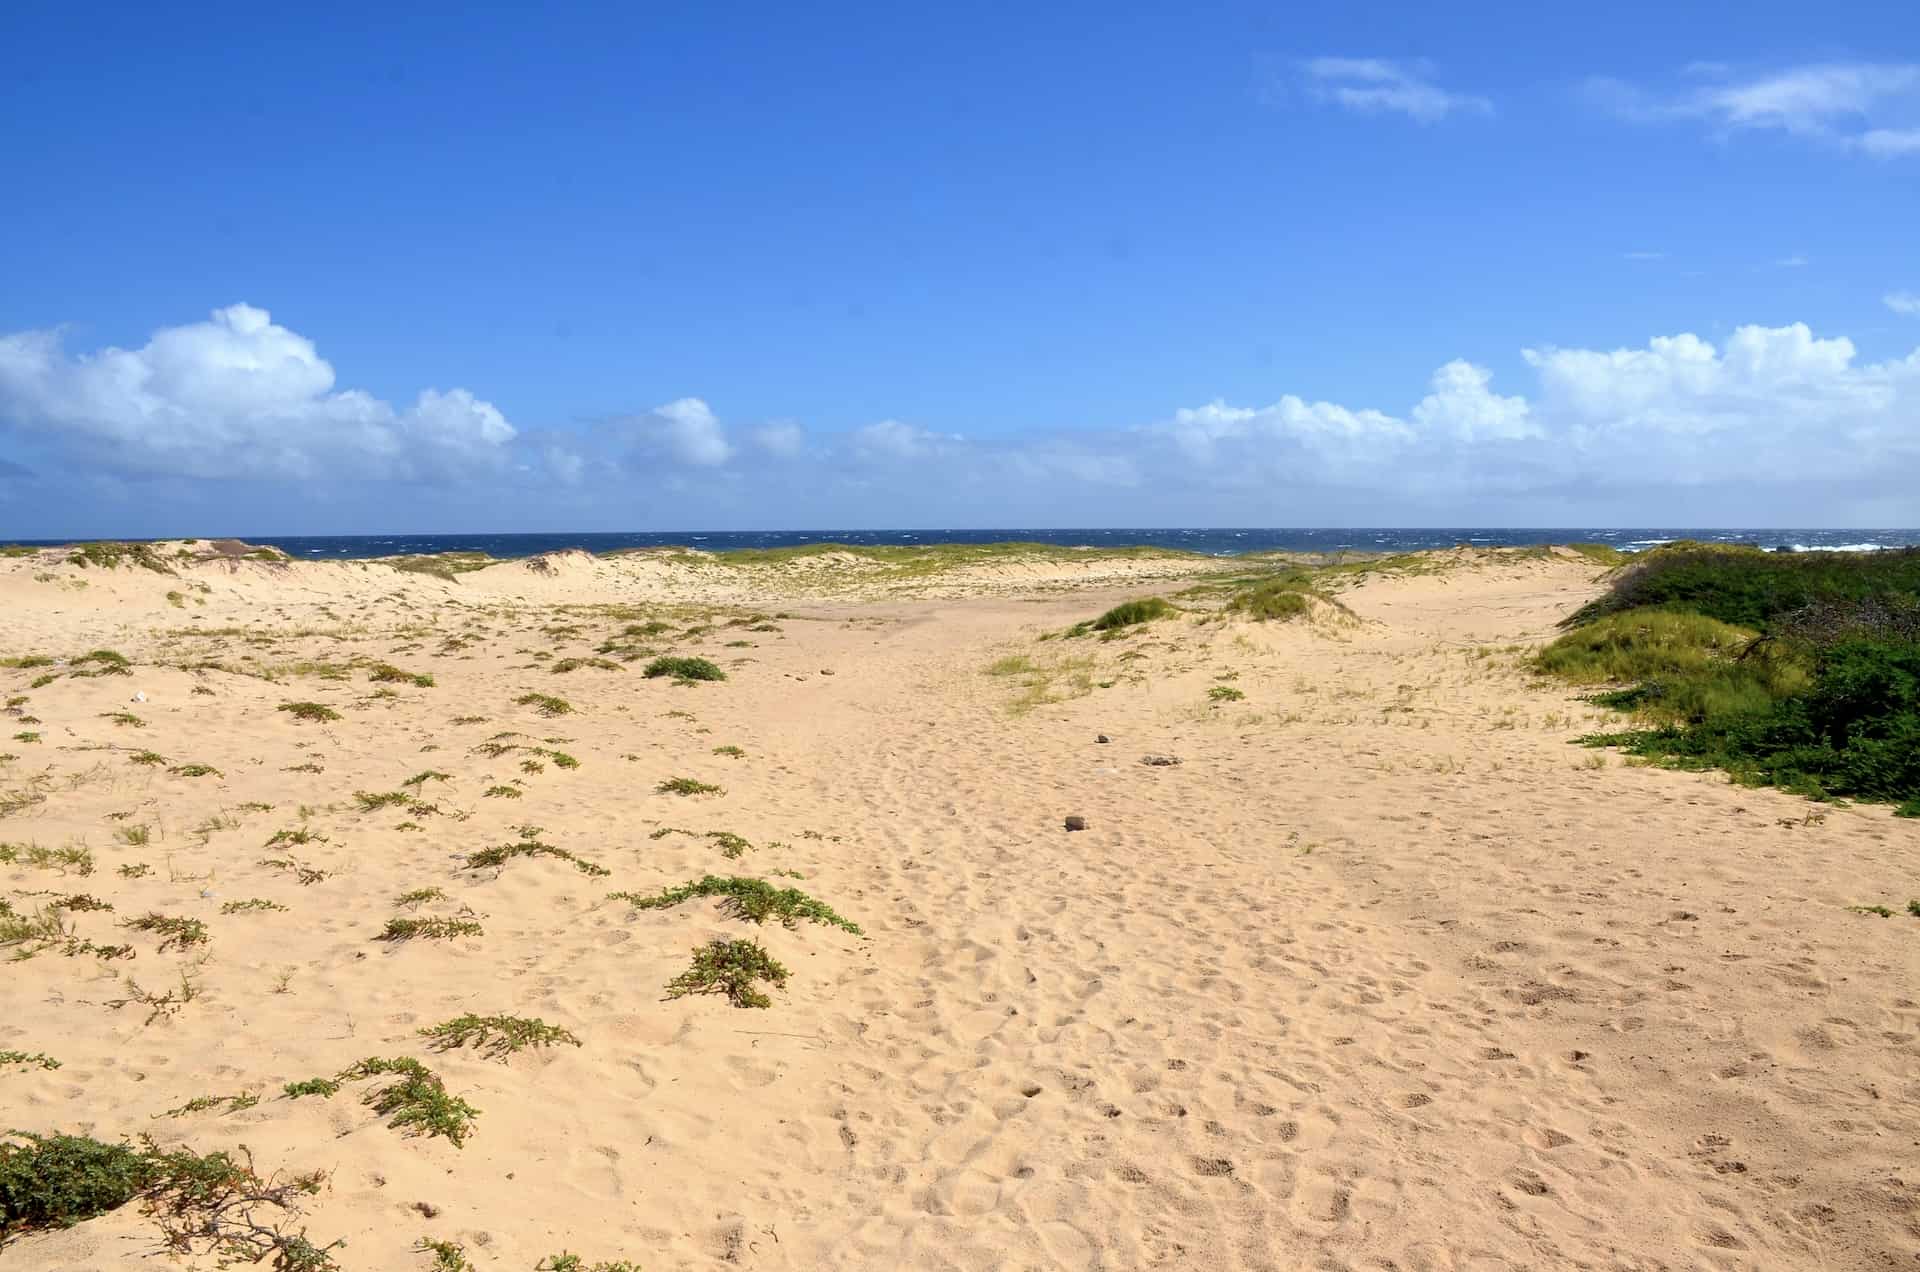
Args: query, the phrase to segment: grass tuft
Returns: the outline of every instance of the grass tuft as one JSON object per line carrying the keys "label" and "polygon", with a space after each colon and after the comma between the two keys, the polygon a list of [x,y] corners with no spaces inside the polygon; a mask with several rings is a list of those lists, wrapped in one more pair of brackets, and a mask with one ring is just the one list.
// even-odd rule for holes
{"label": "grass tuft", "polygon": [[281,703],[277,710],[288,713],[298,720],[309,722],[328,722],[337,721],[342,718],[339,712],[323,704],[308,701]]}

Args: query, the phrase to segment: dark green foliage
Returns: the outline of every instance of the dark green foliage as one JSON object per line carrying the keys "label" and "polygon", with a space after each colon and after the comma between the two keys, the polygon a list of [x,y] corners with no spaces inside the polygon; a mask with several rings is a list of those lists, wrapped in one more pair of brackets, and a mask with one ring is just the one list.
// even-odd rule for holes
{"label": "dark green foliage", "polygon": [[47,908],[53,910],[63,910],[71,912],[90,912],[111,911],[114,907],[109,903],[87,894],[71,894],[48,903]]}
{"label": "dark green foliage", "polygon": [[419,1031],[430,1040],[429,1047],[437,1051],[454,1050],[472,1043],[490,1058],[503,1059],[528,1047],[546,1047],[563,1044],[581,1046],[580,1040],[569,1031],[538,1019],[501,1015],[484,1017],[468,1014]]}
{"label": "dark green foliage", "polygon": [[354,798],[363,812],[373,812],[387,807],[410,804],[414,798],[411,794],[401,791],[374,793],[362,791],[354,791]]}
{"label": "dark green foliage", "polygon": [[667,999],[675,999],[692,994],[724,994],[736,1008],[768,1008],[772,1000],[753,983],[762,979],[782,989],[791,973],[756,942],[745,940],[715,941],[694,949],[690,968],[673,979],[667,986]]}
{"label": "dark green foliage", "polygon": [[338,1092],[343,1084],[339,1081],[324,1077],[316,1077],[286,1084],[282,1089],[286,1098],[296,1099],[308,1096],[319,1096],[323,1098],[330,1098]]}
{"label": "dark green foliage", "polygon": [[544,716],[551,717],[572,713],[575,709],[566,700],[554,696],[529,692],[515,699],[516,705],[532,705]]}
{"label": "dark green foliage", "polygon": [[1654,605],[1707,615],[1729,624],[1768,631],[1778,618],[1819,602],[1859,601],[1898,595],[1920,596],[1920,548],[1861,553],[1826,552],[1776,553],[1714,545],[1676,543],[1644,554],[1616,576],[1608,592],[1574,614],[1564,625],[1576,626],[1613,612]]}
{"label": "dark green foliage", "polygon": [[416,1060],[409,1057],[387,1058],[371,1057],[339,1073],[341,1083],[372,1077],[393,1076],[398,1080],[369,1092],[364,1101],[378,1114],[389,1117],[392,1128],[421,1135],[445,1137],[459,1148],[470,1134],[479,1111],[465,1101],[448,1093],[439,1077]]}
{"label": "dark green foliage", "polygon": [[1920,552],[1770,554],[1751,549],[1682,544],[1651,552],[1618,575],[1611,590],[1567,621],[1582,624],[1542,652],[1540,668],[1579,680],[1630,679],[1639,683],[1594,697],[1599,704],[1637,712],[1658,727],[1582,738],[1587,745],[1616,745],[1659,764],[1688,768],[1722,767],[1744,782],[1775,785],[1816,798],[1845,796],[1920,804]]}
{"label": "dark green foliage", "polygon": [[16,1050],[0,1051],[0,1066],[25,1065],[33,1065],[48,1071],[60,1069],[60,1062],[42,1053],[28,1053]]}
{"label": "dark green foliage", "polygon": [[699,880],[680,885],[650,896],[629,892],[610,893],[609,899],[625,900],[639,910],[667,908],[697,897],[724,897],[723,909],[730,915],[758,923],[774,917],[790,929],[803,919],[836,927],[857,935],[862,931],[856,924],[837,914],[830,906],[794,888],[777,888],[764,879],[738,876],[722,877],[708,875]]}
{"label": "dark green foliage", "polygon": [[483,797],[512,798],[522,798],[523,792],[512,785],[494,785],[483,792]]}
{"label": "dark green foliage", "polygon": [[339,712],[323,704],[312,702],[288,702],[280,705],[277,710],[288,713],[298,720],[312,722],[332,722],[342,718]]}
{"label": "dark green foliage", "polygon": [[148,749],[129,755],[130,762],[140,765],[147,766],[163,765],[167,762],[165,757]]}
{"label": "dark green foliage", "polygon": [[1850,796],[1901,802],[1920,798],[1920,643],[1850,641],[1817,652],[1811,685],[1804,694],[1743,709],[1714,712],[1667,727],[1611,736],[1615,743],[1636,754],[1681,767],[1721,767],[1750,782],[1776,785],[1815,797]]}
{"label": "dark green foliage", "polygon": [[210,776],[218,777],[223,776],[220,770],[212,766],[200,763],[190,763],[172,767],[167,771],[172,775],[191,778]]}
{"label": "dark green foliage", "polygon": [[444,901],[448,899],[447,894],[439,887],[426,887],[408,891],[397,897],[395,901],[396,905],[412,908],[433,901]]}
{"label": "dark green foliage", "polygon": [[0,1238],[44,1227],[66,1227],[128,1203],[154,1182],[155,1172],[151,1157],[125,1144],[110,1144],[84,1137],[64,1135],[24,1135],[25,1143],[0,1143]]}
{"label": "dark green foliage", "polygon": [[122,564],[168,575],[174,573],[164,562],[151,544],[130,542],[102,541],[78,544],[67,558],[68,562],[82,568],[95,566],[109,570],[118,568]]}
{"label": "dark green foliage", "polygon": [[645,677],[652,678],[669,676],[681,683],[700,681],[724,681],[727,674],[711,661],[701,657],[663,656],[652,660],[645,669]]}
{"label": "dark green foliage", "polygon": [[469,869],[500,868],[515,857],[551,857],[567,861],[583,873],[593,876],[605,876],[611,872],[607,869],[577,856],[568,850],[557,848],[529,839],[468,854],[465,865]]}

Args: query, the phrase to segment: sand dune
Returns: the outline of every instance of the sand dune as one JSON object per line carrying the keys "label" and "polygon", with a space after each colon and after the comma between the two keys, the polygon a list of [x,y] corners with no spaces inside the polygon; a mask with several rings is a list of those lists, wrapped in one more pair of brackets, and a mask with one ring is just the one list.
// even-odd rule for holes
{"label": "sand dune", "polygon": [[[0,1065],[0,1126],[251,1150],[262,1169],[331,1172],[300,1221],[348,1269],[430,1269],[421,1237],[458,1241],[476,1269],[527,1269],[561,1251],[661,1268],[1885,1268],[1920,1259],[1920,924],[1849,911],[1914,895],[1920,826],[1872,806],[1830,808],[1569,746],[1601,713],[1523,670],[1524,653],[1598,586],[1591,561],[1478,554],[1436,558],[1430,572],[1362,576],[1314,621],[1264,625],[1196,610],[1115,641],[1043,639],[1119,600],[1232,566],[1178,559],[992,562],[902,581],[845,561],[748,570],[687,554],[556,555],[444,579],[370,563],[282,563],[163,549],[170,572],[0,560],[0,655],[60,660],[0,671],[9,710],[0,766],[0,895],[21,915],[82,892],[114,909],[62,911],[74,938],[135,951],[111,961],[51,944],[0,972],[0,1049],[50,1055],[60,1066]],[[465,1146],[391,1129],[351,1082],[333,1098],[285,1099],[281,1087],[373,1057],[417,1056],[481,1113]],[[709,899],[643,912],[606,894],[774,871],[863,928],[745,923]],[[154,1225],[133,1207],[0,1249],[9,1270],[153,1267]],[[663,994],[696,945],[753,936],[793,973],[767,1011]],[[472,1048],[435,1053],[418,1031],[469,1012],[542,1018],[580,1041],[494,1060]],[[683,687],[621,660],[642,646],[714,659],[729,679]],[[395,915],[477,921],[481,935],[390,943],[375,939]],[[208,941],[179,951],[121,923],[151,912],[203,921]],[[552,845],[610,873],[539,855],[471,870],[466,855],[516,841]],[[132,674],[70,677],[71,658],[104,647],[128,657]],[[200,1096],[259,1096],[257,1104],[166,1115]],[[433,676],[432,686],[368,680],[375,663]],[[84,848],[93,863],[30,862],[32,848]],[[658,793],[675,776],[723,787],[704,797]],[[279,707],[309,700],[341,718],[305,723]],[[514,701],[529,692],[566,698],[564,716]],[[365,812],[355,792],[411,799]]]}

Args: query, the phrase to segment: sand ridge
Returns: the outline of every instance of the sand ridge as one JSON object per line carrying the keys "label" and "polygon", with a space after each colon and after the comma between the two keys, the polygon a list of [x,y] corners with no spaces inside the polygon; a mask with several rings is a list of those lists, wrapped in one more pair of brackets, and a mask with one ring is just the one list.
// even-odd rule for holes
{"label": "sand ridge", "polygon": [[[78,936],[135,946],[131,961],[42,952],[0,974],[0,1048],[49,1053],[61,1067],[0,1069],[0,1125],[252,1150],[263,1166],[333,1172],[302,1222],[350,1268],[429,1268],[421,1236],[461,1241],[476,1268],[527,1269],[561,1249],[658,1268],[1863,1268],[1910,1264],[1920,1252],[1919,948],[1910,925],[1846,908],[1906,900],[1920,828],[1871,806],[1826,809],[1715,777],[1649,770],[1567,744],[1601,714],[1523,671],[1524,652],[1597,587],[1590,561],[1465,555],[1432,572],[1362,577],[1338,593],[1352,620],[1263,625],[1190,613],[1112,642],[1040,640],[1122,598],[1181,587],[1170,564],[985,565],[888,595],[792,581],[772,600],[721,567],[567,556],[444,579],[367,564],[206,560],[158,574],[0,561],[1,655],[53,654],[61,664],[0,671],[11,707],[0,790],[29,798],[0,819],[0,843],[85,847],[94,869],[0,865],[0,895],[21,912],[79,891],[116,907],[67,915]],[[285,1100],[280,1087],[374,1055],[417,1055],[482,1112],[466,1147],[396,1133],[358,1095]],[[710,900],[639,912],[605,894],[778,869],[863,928],[749,926]],[[766,1012],[662,995],[697,943],[753,935],[794,973]],[[146,1267],[154,1230],[133,1209],[9,1244],[0,1259],[21,1269]],[[466,1012],[540,1016],[582,1041],[509,1058],[428,1050],[417,1031]],[[706,655],[729,680],[685,688],[626,669],[549,669],[608,645]],[[611,871],[604,879],[544,857],[470,871],[464,855],[529,833]],[[390,917],[412,913],[470,917],[484,934],[447,942],[374,940]],[[173,952],[119,922],[151,911],[203,920],[207,945]],[[101,646],[131,657],[133,674],[32,681]],[[125,978],[157,994],[187,975],[197,996],[148,1023]],[[196,1096],[257,1093],[252,1107],[165,1116]],[[434,808],[362,810],[354,794],[399,790]],[[378,662],[434,676],[433,686],[368,681]],[[705,798],[655,793],[674,775],[723,786]],[[342,718],[303,724],[278,706],[318,701]],[[567,716],[513,701],[531,691],[567,698]],[[735,860],[704,835],[724,829],[754,845]],[[448,898],[409,910],[396,897],[426,886]],[[254,897],[286,910],[221,911]]]}

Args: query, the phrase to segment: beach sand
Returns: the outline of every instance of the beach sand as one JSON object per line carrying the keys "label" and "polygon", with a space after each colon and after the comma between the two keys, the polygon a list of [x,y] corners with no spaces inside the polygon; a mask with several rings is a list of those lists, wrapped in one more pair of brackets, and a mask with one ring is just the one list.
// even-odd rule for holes
{"label": "beach sand", "polygon": [[[0,738],[1,895],[20,915],[77,892],[113,906],[64,914],[75,938],[135,950],[114,961],[52,947],[0,967],[0,1049],[48,1054],[60,1067],[0,1066],[0,1127],[251,1151],[260,1170],[330,1172],[297,1221],[347,1269],[431,1269],[420,1238],[460,1242],[473,1268],[525,1270],[562,1251],[656,1269],[1895,1268],[1920,1258],[1920,925],[1903,907],[1919,890],[1920,826],[1877,806],[1832,807],[1569,745],[1614,718],[1525,671],[1525,655],[1601,585],[1595,564],[1573,555],[1437,553],[1422,570],[1365,574],[1308,621],[1261,624],[1200,611],[1144,625],[1124,640],[1040,640],[1131,596],[1172,595],[1215,564],[1155,560],[994,562],[902,584],[850,562],[745,572],[683,554],[559,555],[442,579],[377,565],[182,558],[171,573],[54,564],[58,553],[0,561],[0,656],[51,655],[58,665],[0,670],[12,713]],[[390,1128],[353,1081],[332,1097],[283,1098],[281,1087],[374,1057],[417,1056],[481,1113],[463,1146]],[[155,1225],[134,1206],[0,1249],[7,1270],[217,1266],[211,1255],[158,1257]],[[743,923],[709,899],[643,912],[606,894],[774,870],[863,928]],[[704,941],[753,936],[792,972],[766,1011],[663,992]],[[580,1041],[506,1057],[429,1049],[419,1030],[466,1013],[541,1017]],[[595,650],[608,641],[712,658],[728,680],[681,686]],[[205,944],[162,952],[157,935],[120,925],[149,912],[204,921]],[[468,918],[481,936],[376,940],[393,916]],[[611,872],[547,856],[470,870],[466,854],[532,839]],[[99,647],[125,654],[131,673],[30,682]],[[33,847],[85,847],[94,864],[27,864]],[[431,808],[361,810],[356,794],[398,791]],[[655,790],[676,776],[725,788],[689,798]],[[549,717],[516,697],[558,694],[575,710]],[[277,707],[308,700],[340,713],[308,723]],[[380,661],[435,682],[369,682]],[[199,1096],[260,1097],[171,1116]],[[447,895],[409,910],[395,897],[425,887]],[[754,845],[729,860],[716,830]]]}

